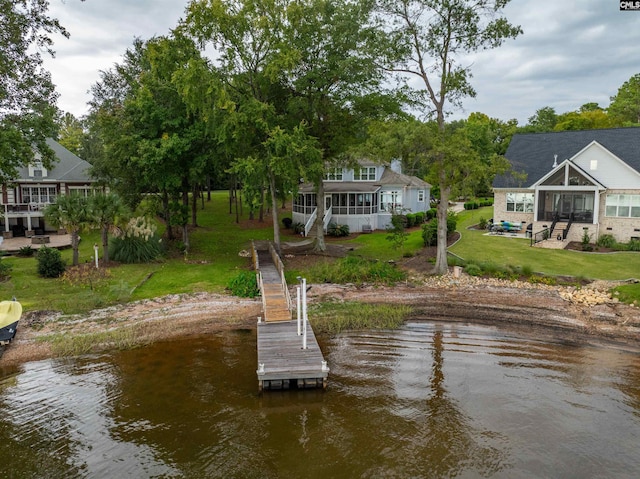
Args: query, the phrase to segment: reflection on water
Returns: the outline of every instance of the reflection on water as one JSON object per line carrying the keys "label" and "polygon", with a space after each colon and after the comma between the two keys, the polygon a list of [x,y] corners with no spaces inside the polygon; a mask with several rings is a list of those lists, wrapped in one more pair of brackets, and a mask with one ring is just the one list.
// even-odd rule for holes
{"label": "reflection on water", "polygon": [[255,331],[237,331],[159,344],[136,350],[66,361],[57,360],[33,362],[0,378],[0,478],[98,478],[113,477],[156,478],[399,477],[634,477],[640,464],[640,355],[611,349],[523,338],[492,328],[453,324],[412,323],[397,332],[352,332],[321,343],[331,368],[329,389],[257,393]]}

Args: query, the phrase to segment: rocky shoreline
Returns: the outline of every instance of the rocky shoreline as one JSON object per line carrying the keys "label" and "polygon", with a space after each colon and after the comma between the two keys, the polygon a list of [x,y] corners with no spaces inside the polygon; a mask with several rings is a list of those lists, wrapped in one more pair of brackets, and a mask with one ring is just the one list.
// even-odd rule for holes
{"label": "rocky shoreline", "polygon": [[[618,283],[595,282],[582,288],[542,285],[449,274],[444,276],[413,276],[405,283],[392,287],[321,284],[312,284],[307,296],[310,302],[335,301],[357,301],[367,303],[399,303],[411,305],[414,311],[412,320],[457,321],[534,329],[537,334],[548,336],[562,335],[581,340],[600,340],[640,350],[640,307],[621,303],[606,292]],[[227,329],[254,328],[261,309],[261,300],[238,298],[222,294],[201,293],[190,295],[173,295],[96,310],[86,315],[64,316],[57,312],[34,311],[23,314],[16,338],[0,360],[0,368],[54,356],[49,343],[37,339],[52,334],[79,335],[133,327],[143,343],[199,334],[213,333]]]}

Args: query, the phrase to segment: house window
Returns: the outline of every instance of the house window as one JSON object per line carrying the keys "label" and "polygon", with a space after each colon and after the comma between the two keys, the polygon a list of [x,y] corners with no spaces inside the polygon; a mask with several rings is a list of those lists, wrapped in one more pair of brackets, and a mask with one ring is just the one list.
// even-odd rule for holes
{"label": "house window", "polygon": [[381,200],[380,207],[382,211],[394,213],[400,213],[402,209],[402,195],[400,191],[384,191],[380,193]]}
{"label": "house window", "polygon": [[506,210],[512,212],[516,212],[533,213],[534,193],[525,193],[507,192],[506,197]]}
{"label": "house window", "polygon": [[611,194],[606,196],[606,202],[605,213],[607,217],[621,217],[626,218],[631,217],[636,218],[640,218],[640,195]]}
{"label": "house window", "polygon": [[424,202],[425,200],[425,191],[423,190],[418,190],[418,196],[417,201],[420,202]]}
{"label": "house window", "polygon": [[325,174],[325,180],[330,181],[342,181],[343,179],[343,172],[342,168],[334,168],[330,170]]}
{"label": "house window", "polygon": [[69,194],[72,195],[77,195],[81,196],[85,198],[93,195],[94,191],[92,187],[87,186],[83,186],[85,187],[70,187],[69,190]]}
{"label": "house window", "polygon": [[54,203],[57,196],[56,187],[22,187],[22,203],[34,203],[43,204]]}
{"label": "house window", "polygon": [[354,181],[375,181],[376,177],[376,167],[363,167],[354,171]]}

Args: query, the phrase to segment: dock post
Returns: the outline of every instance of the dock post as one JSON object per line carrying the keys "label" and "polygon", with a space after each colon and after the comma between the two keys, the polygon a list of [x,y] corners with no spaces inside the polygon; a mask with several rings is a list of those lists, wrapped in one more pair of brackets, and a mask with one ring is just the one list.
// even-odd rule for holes
{"label": "dock post", "polygon": [[301,289],[299,285],[297,287],[297,335],[300,336],[301,334],[301,296],[300,298],[301,293]]}
{"label": "dock post", "polygon": [[302,296],[303,294],[302,303],[303,315],[302,319],[303,323],[303,349],[307,350],[307,323],[308,319],[307,314],[307,309],[306,286],[306,278],[302,278]]}

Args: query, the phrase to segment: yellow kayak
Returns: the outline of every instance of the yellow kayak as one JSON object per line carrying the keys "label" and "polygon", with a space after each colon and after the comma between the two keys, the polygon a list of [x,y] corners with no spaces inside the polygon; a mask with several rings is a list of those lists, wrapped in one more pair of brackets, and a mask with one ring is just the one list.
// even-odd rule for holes
{"label": "yellow kayak", "polygon": [[8,342],[12,340],[16,333],[17,325],[22,313],[22,307],[20,303],[16,301],[0,301],[0,343]]}

